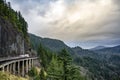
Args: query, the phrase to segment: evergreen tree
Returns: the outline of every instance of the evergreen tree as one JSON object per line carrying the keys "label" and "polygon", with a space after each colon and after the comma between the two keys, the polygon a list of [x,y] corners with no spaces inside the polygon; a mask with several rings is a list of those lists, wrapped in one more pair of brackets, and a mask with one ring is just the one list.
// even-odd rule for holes
{"label": "evergreen tree", "polygon": [[70,68],[72,60],[71,56],[70,55],[67,51],[68,50],[64,49],[60,52],[59,56],[59,60],[63,63],[63,80],[68,80],[70,72],[69,74],[70,71]]}
{"label": "evergreen tree", "polygon": [[47,62],[48,64],[47,59],[47,51],[43,48],[44,47],[40,44],[38,48],[38,52],[37,50],[38,54],[38,55],[41,61],[39,62],[41,62],[41,66],[46,69],[47,67]]}
{"label": "evergreen tree", "polygon": [[4,3],[4,1],[2,0],[0,0],[0,4]]}
{"label": "evergreen tree", "polygon": [[64,49],[60,52],[59,56],[59,60],[62,62],[63,66],[63,75],[61,76],[63,76],[62,80],[86,80],[86,78],[81,76],[80,73],[80,68],[73,64],[71,55],[68,53],[66,49]]}
{"label": "evergreen tree", "polygon": [[41,80],[45,80],[46,78],[47,72],[46,74],[47,68],[50,66],[48,66],[52,58],[51,55],[52,57],[52,53],[44,48],[41,44],[40,44],[37,51],[38,53],[38,55],[40,59],[41,64],[40,62],[41,67],[40,76]]}
{"label": "evergreen tree", "polygon": [[58,58],[56,54],[53,54],[52,59],[50,63],[48,69],[47,67],[48,78],[51,80],[61,80],[63,72],[63,67],[61,63],[59,63]]}

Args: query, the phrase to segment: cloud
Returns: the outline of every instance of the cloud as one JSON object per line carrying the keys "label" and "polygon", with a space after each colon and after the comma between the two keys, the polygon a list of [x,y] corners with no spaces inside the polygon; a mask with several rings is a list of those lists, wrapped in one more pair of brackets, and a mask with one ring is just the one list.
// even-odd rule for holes
{"label": "cloud", "polygon": [[[116,9],[116,8],[112,2],[112,0],[110,0],[107,2],[104,1],[106,0],[94,0],[94,2],[91,2],[91,0],[84,0],[83,2],[79,1],[74,2],[72,6],[71,5],[66,6],[64,2],[65,1],[59,1],[56,3],[52,4],[52,6],[57,6],[55,7],[51,7],[47,14],[45,15],[48,15],[44,18],[51,19],[49,22],[51,23],[55,23],[52,25],[53,24],[48,24],[55,27],[50,27],[50,32],[55,32],[49,36],[52,36],[57,35],[58,37],[62,38],[66,37],[64,35],[68,36],[65,38],[68,39],[76,39],[78,36],[82,38],[87,39],[87,34],[93,34],[93,33],[97,35],[97,33],[103,35],[103,32],[108,32],[109,34],[110,30],[109,28],[110,27],[104,26],[112,23],[110,22],[114,20],[117,19],[113,17],[117,13],[114,13]],[[51,11],[55,11],[54,8],[60,11],[53,12]],[[66,11],[61,11],[60,9],[64,10]],[[59,8],[55,8],[58,6],[59,6]],[[110,26],[113,27],[115,26]],[[109,20],[108,18],[109,16]],[[108,29],[105,29],[106,28]],[[100,30],[97,30],[98,29]],[[92,32],[89,32],[90,31]]]}
{"label": "cloud", "polygon": [[120,4],[119,6],[120,0],[34,0],[36,1],[30,0],[8,0],[13,4],[13,8],[16,10],[20,10],[27,21],[29,25],[29,32],[34,33],[40,36],[55,38],[60,39],[67,42],[71,41],[74,42],[92,41],[96,41],[96,42],[100,40],[107,43],[108,40],[113,42],[117,41],[116,42],[120,41],[118,38],[120,34],[120,10]]}

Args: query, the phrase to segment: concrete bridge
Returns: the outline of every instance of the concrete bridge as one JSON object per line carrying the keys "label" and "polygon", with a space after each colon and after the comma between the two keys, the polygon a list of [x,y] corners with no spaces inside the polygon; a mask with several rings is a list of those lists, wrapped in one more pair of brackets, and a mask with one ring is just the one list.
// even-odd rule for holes
{"label": "concrete bridge", "polygon": [[21,76],[25,76],[25,74],[27,74],[30,69],[34,66],[36,61],[37,61],[38,57],[13,57],[15,58],[4,59],[0,60],[0,71],[1,71],[5,72],[3,71],[8,72],[15,75]]}

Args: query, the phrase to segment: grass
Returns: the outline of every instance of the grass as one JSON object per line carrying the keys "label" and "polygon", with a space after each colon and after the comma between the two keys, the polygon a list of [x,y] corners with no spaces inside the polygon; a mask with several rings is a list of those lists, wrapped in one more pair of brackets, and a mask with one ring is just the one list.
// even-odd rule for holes
{"label": "grass", "polygon": [[7,72],[0,72],[0,80],[30,80],[27,78],[25,78],[18,76],[13,75]]}

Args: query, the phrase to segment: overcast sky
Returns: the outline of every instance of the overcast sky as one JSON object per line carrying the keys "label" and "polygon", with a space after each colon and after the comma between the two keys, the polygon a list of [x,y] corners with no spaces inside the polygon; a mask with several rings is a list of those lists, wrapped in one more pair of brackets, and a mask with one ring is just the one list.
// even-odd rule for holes
{"label": "overcast sky", "polygon": [[28,27],[29,32],[37,35],[42,37],[46,37],[63,40],[67,45],[72,46],[80,46],[84,48],[90,48],[99,45],[111,46],[118,45],[120,44],[120,0],[6,0],[11,2],[13,8],[18,11],[22,11],[21,12],[23,16],[26,20],[28,22],[29,28]]}

